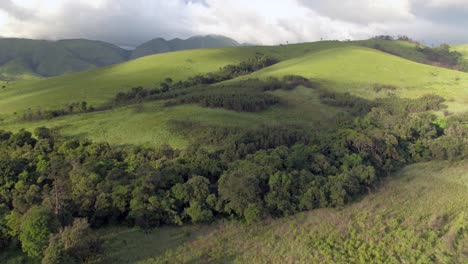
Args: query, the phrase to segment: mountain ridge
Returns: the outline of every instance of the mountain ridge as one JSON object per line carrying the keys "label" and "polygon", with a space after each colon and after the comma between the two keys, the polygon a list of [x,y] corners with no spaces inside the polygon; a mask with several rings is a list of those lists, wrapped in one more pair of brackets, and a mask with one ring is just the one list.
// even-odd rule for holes
{"label": "mountain ridge", "polygon": [[194,36],[185,40],[176,38],[170,40],[166,40],[162,38],[156,38],[140,45],[134,50],[125,49],[114,44],[102,41],[85,39],[79,38],[75,39],[51,40],[41,40],[14,38],[0,38],[0,79],[5,80],[31,79],[36,78],[57,76],[63,74],[82,71],[98,67],[102,67],[127,61],[149,55],[190,49],[235,46],[241,45],[236,41],[221,35],[207,35],[203,36]]}

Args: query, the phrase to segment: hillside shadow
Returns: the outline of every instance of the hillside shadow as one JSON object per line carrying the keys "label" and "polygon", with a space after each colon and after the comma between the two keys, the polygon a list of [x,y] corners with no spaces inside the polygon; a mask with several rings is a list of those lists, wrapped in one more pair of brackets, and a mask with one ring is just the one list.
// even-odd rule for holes
{"label": "hillside shadow", "polygon": [[[167,227],[162,227],[149,230],[144,230],[139,228],[111,227],[99,231],[104,242],[103,246],[104,252],[102,259],[96,263],[102,264],[113,263],[136,263],[141,261],[154,259],[176,249],[184,244],[196,239],[206,233],[207,226],[197,226]],[[204,261],[202,255],[200,261]],[[196,259],[193,263],[199,263]]]}

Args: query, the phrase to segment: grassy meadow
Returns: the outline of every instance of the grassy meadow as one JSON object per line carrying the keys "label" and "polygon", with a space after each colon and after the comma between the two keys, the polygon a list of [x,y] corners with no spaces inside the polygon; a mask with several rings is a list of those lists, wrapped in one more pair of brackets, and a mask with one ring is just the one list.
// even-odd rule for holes
{"label": "grassy meadow", "polygon": [[430,162],[411,165],[396,174],[360,200],[343,208],[315,210],[280,219],[271,219],[249,226],[234,221],[218,222],[211,225],[199,225],[176,228],[170,227],[155,229],[148,233],[137,229],[111,228],[101,231],[105,240],[104,248],[109,257],[102,259],[101,263],[272,263],[291,263],[295,262],[310,263],[467,263],[468,256],[468,164],[464,162],[453,163],[447,162]]}
{"label": "grassy meadow", "polygon": [[309,125],[316,124],[331,125],[334,115],[341,110],[320,103],[317,93],[313,89],[302,87],[298,87],[290,91],[279,90],[271,92],[282,99],[281,104],[259,113],[238,112],[212,108],[206,108],[195,105],[183,105],[171,107],[164,107],[161,102],[152,102],[100,112],[91,113],[69,116],[36,122],[20,122],[14,121],[4,123],[3,128],[14,131],[24,128],[31,131],[40,126],[57,127],[61,129],[61,133],[66,136],[77,136],[99,142],[107,142],[118,145],[127,144],[148,145],[155,146],[163,144],[169,144],[177,148],[183,148],[188,143],[187,139],[171,130],[169,126],[171,120],[181,121],[188,120],[207,125],[221,126],[252,127],[269,124],[294,124]]}

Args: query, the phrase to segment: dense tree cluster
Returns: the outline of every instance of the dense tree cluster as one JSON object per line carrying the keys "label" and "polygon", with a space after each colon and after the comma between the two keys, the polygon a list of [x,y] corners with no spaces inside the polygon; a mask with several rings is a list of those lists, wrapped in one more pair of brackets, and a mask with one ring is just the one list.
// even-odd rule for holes
{"label": "dense tree cluster", "polygon": [[289,90],[301,85],[308,87],[313,87],[312,83],[304,77],[292,75],[288,75],[280,79],[272,77],[266,78],[265,80],[255,79],[250,79],[237,82],[233,84],[221,84],[214,87],[210,86],[206,87],[200,87],[192,90],[184,95],[180,95],[174,99],[166,102],[166,106],[170,106],[182,104],[198,104],[205,107],[223,108],[229,110],[248,112],[257,112],[262,111],[273,105],[280,103],[279,98],[271,94],[265,93],[265,91],[271,91],[279,89],[284,89]]}
{"label": "dense tree cluster", "polygon": [[[389,96],[377,99],[372,101],[367,99],[352,95],[349,93],[341,93],[318,89],[320,101],[325,104],[338,107],[348,108],[351,113],[359,115],[367,113],[374,107],[382,107],[393,113],[403,114],[408,113],[412,113],[435,110],[440,110],[446,107],[443,103],[446,100],[440,96],[432,94],[427,94],[415,99],[404,98],[400,98],[393,94],[389,94]],[[385,85],[373,86],[379,89],[388,89],[393,90],[393,88],[387,88]],[[392,85],[387,87],[393,87]]]}
{"label": "dense tree cluster", "polygon": [[[449,44],[442,44],[438,46],[434,47],[430,47],[422,45],[406,36],[398,36],[396,40],[411,42],[415,44],[414,50],[424,59],[416,59],[416,61],[437,66],[442,67],[464,71],[468,71],[468,66],[461,53],[457,51],[451,51]],[[373,37],[377,42],[372,45],[373,48],[384,52],[398,56],[402,55],[400,51],[387,47],[378,41],[392,41],[396,39],[391,36],[385,35]]]}
{"label": "dense tree cluster", "polygon": [[233,92],[225,91],[220,92],[212,92],[205,94],[194,94],[183,96],[167,103],[166,106],[181,104],[190,104],[195,103],[204,107],[221,108],[242,112],[257,112],[262,111],[273,105],[279,103],[279,98],[273,95],[262,93],[252,93],[231,91]]}
{"label": "dense tree cluster", "polygon": [[50,119],[66,115],[84,113],[91,112],[95,111],[95,108],[87,105],[89,104],[85,101],[81,102],[77,102],[66,104],[62,109],[54,110],[43,110],[37,109],[39,110],[34,111],[30,109],[22,115],[22,120],[27,121],[35,121],[39,120]]}
{"label": "dense tree cluster", "polygon": [[424,54],[428,60],[440,66],[448,67],[457,68],[461,70],[466,70],[465,67],[462,54],[459,52],[450,50],[450,46],[447,44],[442,44],[442,45],[432,48],[425,46],[416,46],[416,50]]}
{"label": "dense tree cluster", "polygon": [[253,58],[243,61],[236,65],[229,65],[222,67],[219,71],[210,73],[203,75],[199,75],[189,78],[185,81],[178,83],[178,87],[190,87],[200,85],[207,85],[217,83],[228,80],[254,72],[273,65],[279,62],[277,59],[261,54],[257,54],[257,56]]}

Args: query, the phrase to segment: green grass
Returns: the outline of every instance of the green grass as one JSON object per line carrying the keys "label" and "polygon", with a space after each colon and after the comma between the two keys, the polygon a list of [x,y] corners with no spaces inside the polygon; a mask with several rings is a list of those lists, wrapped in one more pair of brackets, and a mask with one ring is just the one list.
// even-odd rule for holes
{"label": "green grass", "polygon": [[21,58],[17,58],[6,63],[0,67],[0,78],[4,80],[31,80],[38,79],[41,77],[40,76],[33,72],[28,64],[25,60]]}
{"label": "green grass", "polygon": [[[96,141],[107,141],[113,144],[134,144],[159,145],[166,142],[176,147],[184,147],[188,143],[187,139],[170,131],[167,125],[170,120],[190,120],[211,125],[248,127],[265,124],[297,123],[308,126],[327,125],[338,110],[321,104],[313,89],[299,88],[292,91],[278,91],[272,92],[282,98],[282,104],[260,113],[240,113],[218,109],[209,109],[188,105],[166,108],[159,102],[147,103],[138,113],[131,107],[116,109],[109,111],[84,114],[37,122],[18,122],[18,118],[26,108],[57,108],[68,102],[87,101],[92,105],[98,105],[113,97],[118,92],[139,85],[151,87],[168,76],[178,80],[200,73],[214,71],[223,65],[235,63],[253,56],[258,52],[279,58],[282,62],[247,76],[229,81],[234,83],[240,79],[296,74],[311,78],[323,88],[343,92],[347,92],[370,99],[386,95],[386,92],[376,93],[373,89],[375,84],[391,84],[397,87],[396,94],[401,97],[418,97],[425,94],[431,93],[440,95],[447,99],[448,111],[457,113],[468,111],[468,74],[409,61],[383,52],[360,46],[353,42],[317,42],[283,46],[259,47],[241,47],[184,51],[150,56],[126,63],[79,73],[41,80],[10,83],[6,89],[0,89],[0,113],[4,120],[0,125],[1,129],[17,131],[22,128],[32,130],[38,126],[61,127],[64,135],[86,137]],[[406,42],[387,42],[396,46],[411,45]],[[11,112],[18,112],[15,118]]]}
{"label": "green grass", "polygon": [[151,230],[146,233],[142,230],[138,228],[124,228],[116,227],[106,228],[99,231],[104,242],[103,246],[106,251],[106,256],[103,262],[110,263],[134,263],[135,261],[142,260],[161,254],[170,249],[180,246],[189,241],[194,239],[197,235],[202,233],[202,228],[193,229],[195,228],[188,226],[186,227],[169,227]]}
{"label": "green grass", "polygon": [[458,112],[468,111],[468,73],[430,66],[403,59],[389,54],[363,47],[350,46],[331,49],[288,60],[272,66],[252,74],[249,78],[253,77],[282,76],[289,74],[301,75],[321,82],[324,88],[344,92],[349,92],[356,95],[372,99],[379,95],[372,90],[375,84],[384,84],[395,85],[399,89],[395,92],[398,96],[414,98],[426,94],[438,94],[448,100],[449,111]]}
{"label": "green grass", "polygon": [[379,49],[384,50],[389,53],[394,54],[400,57],[420,63],[424,63],[428,61],[427,57],[423,53],[418,51],[416,48],[418,44],[406,41],[389,41],[377,39],[369,39],[371,40],[357,41],[363,46],[375,49]]}
{"label": "green grass", "polygon": [[[408,166],[361,200],[343,208],[331,209],[320,209],[279,219],[270,219],[255,225],[249,226],[233,221],[227,221],[205,226],[190,226],[178,228],[160,228],[147,235],[133,229],[119,228],[104,231],[106,243],[105,252],[111,257],[103,259],[101,263],[299,263],[467,263],[468,257],[468,163],[430,162]],[[131,246],[127,246],[123,241],[131,241]]]}
{"label": "green grass", "polygon": [[166,77],[171,77],[176,80],[184,79],[195,74],[217,70],[221,66],[240,61],[243,57],[234,50],[227,50],[213,49],[211,50],[197,50],[151,56],[126,63],[111,66],[74,74],[67,75],[35,81],[17,82],[6,90],[1,92],[0,109],[2,113],[22,112],[29,108],[35,109],[40,108],[51,109],[58,108],[69,102],[86,101],[92,105],[100,104],[113,97],[117,92],[127,90],[135,86],[154,87]]}
{"label": "green grass", "polygon": [[281,104],[260,113],[249,113],[199,107],[195,105],[183,105],[172,107],[164,107],[161,102],[150,102],[140,106],[133,106],[106,111],[70,116],[37,122],[20,122],[12,121],[1,124],[2,129],[14,131],[25,128],[31,131],[40,126],[59,127],[65,136],[76,136],[90,139],[99,142],[103,141],[118,145],[127,144],[149,145],[154,146],[165,144],[169,144],[177,148],[182,148],[187,145],[188,139],[171,131],[167,124],[171,120],[189,120],[203,124],[218,126],[254,127],[264,124],[299,124],[307,126],[320,122],[324,125],[332,125],[330,121],[337,112],[334,108],[319,103],[317,92],[309,88],[299,87],[291,91],[276,91],[272,93],[282,97]]}
{"label": "green grass", "polygon": [[468,44],[462,44],[458,45],[451,45],[451,47],[450,47],[452,51],[457,51],[461,53],[465,58],[468,58]]}
{"label": "green grass", "polygon": [[149,56],[125,63],[91,70],[84,72],[40,80],[33,81],[17,82],[6,90],[0,92],[0,113],[6,115],[16,112],[20,113],[29,108],[36,109],[40,108],[47,109],[53,109],[61,107],[68,102],[86,101],[92,105],[101,104],[114,97],[117,92],[126,91],[135,86],[155,87],[159,82],[168,77],[178,80],[184,79],[197,74],[215,71],[228,64],[235,64],[241,61],[255,56],[258,52],[270,55],[283,60],[321,50],[350,44],[336,42],[319,42],[314,43],[269,47],[244,47],[194,50],[176,52]]}
{"label": "green grass", "polygon": [[[291,72],[287,69],[301,69],[297,74],[301,73],[307,76],[323,77],[323,82],[350,82],[355,86],[372,82],[396,82],[405,87],[414,87],[418,89],[426,89],[425,84],[430,83],[429,90],[445,90],[453,86],[466,86],[466,74],[412,63],[375,50],[367,49],[365,56],[361,58],[362,53],[365,49],[359,46],[373,46],[377,40],[352,42],[324,41],[319,42],[277,46],[240,47],[203,49],[175,52],[150,56],[124,63],[91,70],[84,72],[39,80],[26,81],[13,84],[6,90],[0,92],[0,113],[8,115],[14,112],[22,113],[29,108],[35,109],[40,108],[48,109],[61,107],[67,103],[79,101],[87,101],[92,105],[100,104],[111,98],[118,92],[128,90],[132,87],[137,86],[153,87],[167,76],[177,80],[184,79],[193,75],[217,70],[222,66],[239,62],[260,53],[269,55],[284,61],[281,65],[276,65],[274,69],[284,68],[281,72]],[[414,44],[400,41],[380,41],[381,44],[389,49],[399,51],[403,56],[413,60],[420,61],[414,48]],[[426,79],[433,76],[426,82],[417,81],[417,79]],[[358,92],[368,89],[365,84]],[[413,78],[399,77],[404,74]],[[87,46],[83,46],[83,52],[87,50]],[[366,73],[370,68],[372,75]],[[439,72],[444,76],[437,78]],[[343,48],[340,53],[339,48]],[[353,86],[349,90],[354,90]]]}

